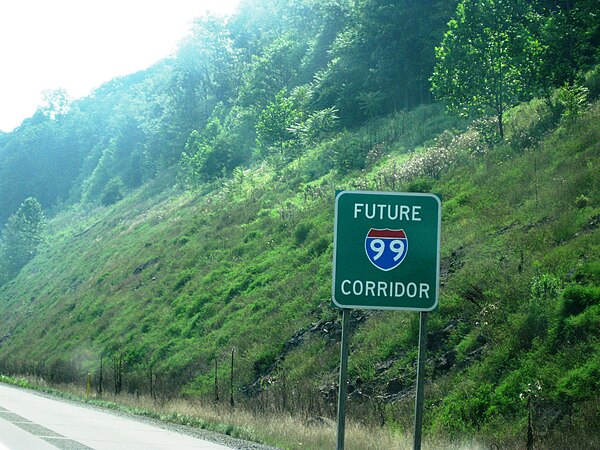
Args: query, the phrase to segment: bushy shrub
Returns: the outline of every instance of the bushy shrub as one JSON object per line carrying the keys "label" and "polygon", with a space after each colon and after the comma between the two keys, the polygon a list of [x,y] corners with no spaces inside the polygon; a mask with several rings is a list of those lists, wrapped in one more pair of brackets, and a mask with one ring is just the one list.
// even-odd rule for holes
{"label": "bushy shrub", "polygon": [[583,194],[576,198],[575,202],[575,206],[579,209],[580,209],[584,208],[590,204],[590,199],[584,195]]}
{"label": "bushy shrub", "polygon": [[564,322],[563,335],[566,342],[581,342],[598,334],[600,330],[600,305],[596,304],[588,308],[580,314],[567,318]]}
{"label": "bushy shrub", "polygon": [[566,317],[576,315],[582,313],[587,308],[591,306],[600,304],[600,286],[591,286],[571,285],[566,288],[563,293],[560,311],[561,316]]}
{"label": "bushy shrub", "polygon": [[295,245],[299,246],[299,245],[303,244],[308,236],[309,233],[312,228],[312,224],[310,223],[303,222],[299,224],[298,225],[294,232],[294,237]]}
{"label": "bushy shrub", "polygon": [[555,101],[562,111],[562,120],[567,122],[571,121],[581,113],[587,103],[589,91],[586,87],[583,86],[566,84],[557,90],[555,97]]}
{"label": "bushy shrub", "polygon": [[173,291],[177,291],[183,288],[187,283],[193,279],[193,272],[189,270],[184,270],[186,271],[183,271],[178,275],[177,280],[173,288]]}
{"label": "bushy shrub", "polygon": [[548,273],[542,274],[534,277],[531,283],[531,292],[532,300],[536,301],[552,299],[558,295],[561,285],[560,280],[555,276]]}
{"label": "bushy shrub", "polygon": [[574,279],[577,283],[582,284],[591,283],[600,284],[600,260],[596,261],[592,261],[578,268],[578,269],[574,275]]}
{"label": "bushy shrub", "polygon": [[310,245],[308,250],[308,254],[312,256],[319,256],[325,252],[329,248],[331,244],[331,240],[325,237],[321,237],[314,242]]}
{"label": "bushy shrub", "polygon": [[436,426],[453,435],[459,434],[465,432],[479,429],[488,419],[488,409],[490,405],[492,396],[494,390],[492,385],[488,383],[471,381],[460,387],[451,393],[444,399],[442,404],[436,417]]}
{"label": "bushy shrub", "polygon": [[543,138],[545,134],[559,118],[560,112],[550,106],[548,102],[540,99],[534,99],[529,102],[518,105],[510,110],[507,114],[506,120],[507,140],[511,147],[515,153],[521,153],[525,150],[533,147],[539,143]]}
{"label": "bushy shrub", "polygon": [[104,189],[100,198],[102,205],[107,206],[114,204],[123,199],[123,195],[124,185],[120,178],[114,178],[109,181]]}
{"label": "bushy shrub", "polygon": [[589,392],[597,392],[600,387],[600,354],[597,353],[585,364],[569,371],[559,380],[558,387],[558,391],[560,399],[568,403],[583,400],[589,398]]}
{"label": "bushy shrub", "polygon": [[596,65],[592,70],[588,71],[585,75],[583,84],[586,89],[588,89],[590,99],[595,99],[600,97],[600,65]]}
{"label": "bushy shrub", "polygon": [[526,401],[530,398],[538,397],[543,391],[541,382],[533,377],[532,372],[526,367],[522,367],[509,373],[499,384],[494,391],[491,400],[489,411],[489,415],[500,415],[504,416],[508,415],[517,416],[525,412]]}
{"label": "bushy shrub", "polygon": [[[430,189],[425,184],[432,184],[432,180],[438,179],[444,173],[460,160],[482,156],[488,152],[489,146],[483,132],[477,128],[481,125],[475,124],[463,133],[457,133],[446,131],[438,136],[429,147],[413,155],[406,161],[401,163],[393,159],[381,169],[377,177],[383,187],[388,189],[395,190],[399,184],[409,184],[407,190],[417,192],[424,192]],[[377,160],[377,155],[373,155],[373,161]]]}
{"label": "bushy shrub", "polygon": [[365,163],[368,168],[373,166],[382,159],[386,152],[386,143],[378,143],[371,148],[367,153]]}
{"label": "bushy shrub", "polygon": [[600,325],[600,286],[589,285],[585,286],[575,284],[567,287],[563,292],[561,300],[558,309],[558,314],[550,331],[550,341],[553,348],[556,349],[562,346],[585,340],[596,335]]}
{"label": "bushy shrub", "polygon": [[339,173],[344,174],[356,170],[364,169],[367,153],[368,155],[369,148],[368,144],[362,140],[362,139],[347,132],[341,133],[339,138],[332,142],[333,146],[333,154],[334,166],[338,171]]}
{"label": "bushy shrub", "polygon": [[433,181],[431,178],[423,177],[419,177],[408,184],[405,191],[410,192],[425,193],[430,192],[433,186]]}

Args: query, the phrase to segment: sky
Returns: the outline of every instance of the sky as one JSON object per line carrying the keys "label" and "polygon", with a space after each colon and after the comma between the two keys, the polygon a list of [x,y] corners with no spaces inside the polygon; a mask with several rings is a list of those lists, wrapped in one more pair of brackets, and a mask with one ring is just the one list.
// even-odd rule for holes
{"label": "sky", "polygon": [[31,117],[42,102],[44,91],[64,88],[73,99],[85,96],[103,83],[117,76],[129,74],[148,67],[175,51],[178,43],[189,31],[193,19],[209,12],[216,14],[228,14],[233,12],[239,0],[1,0],[0,5],[0,130],[7,132],[20,125],[24,118]]}

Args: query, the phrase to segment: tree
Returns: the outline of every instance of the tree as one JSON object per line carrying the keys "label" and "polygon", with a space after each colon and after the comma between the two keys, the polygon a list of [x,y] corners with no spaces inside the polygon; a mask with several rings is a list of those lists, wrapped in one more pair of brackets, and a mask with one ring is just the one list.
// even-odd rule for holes
{"label": "tree", "polygon": [[109,206],[114,204],[123,199],[124,184],[120,177],[115,177],[108,182],[105,187],[103,191],[100,200],[103,206]]}
{"label": "tree", "polygon": [[217,17],[208,16],[196,20],[193,25],[192,34],[181,42],[175,61],[174,84],[173,88],[182,119],[191,119],[191,125],[196,128],[204,125],[215,105],[220,102],[229,105],[235,97],[239,82],[241,65],[239,51],[234,47],[234,43],[226,26],[226,19]]}
{"label": "tree", "polygon": [[329,61],[323,69],[318,71],[315,80],[315,107],[319,109],[334,106],[339,109],[341,122],[346,125],[357,125],[370,118],[431,101],[430,85],[428,80],[435,63],[435,47],[442,39],[445,26],[455,8],[457,0],[422,0],[418,1],[400,0],[364,0],[353,3],[345,18],[346,25],[337,34],[328,51]]}
{"label": "tree", "polygon": [[40,203],[34,198],[29,197],[23,202],[16,213],[9,218],[4,228],[2,235],[1,261],[4,268],[5,275],[9,277],[14,277],[28,261],[32,259],[36,254],[39,247],[44,241],[44,233],[46,224],[46,220]]}
{"label": "tree", "polygon": [[436,50],[437,61],[431,78],[433,95],[445,101],[449,109],[465,116],[475,116],[494,115],[497,119],[500,139],[504,138],[503,115],[508,107],[532,97],[540,86],[541,56],[544,50],[535,33],[538,19],[530,3],[520,0],[463,0],[457,7],[455,18],[450,21],[441,44]]}
{"label": "tree", "polygon": [[38,107],[38,111],[46,117],[50,118],[51,120],[55,120],[65,115],[69,111],[72,101],[66,90],[63,88],[59,88],[54,90],[43,90],[43,103]]}
{"label": "tree", "polygon": [[265,109],[261,112],[256,126],[257,146],[260,155],[264,157],[276,154],[283,158],[294,157],[297,144],[295,141],[295,136],[291,128],[294,124],[302,119],[302,112],[295,108],[293,99],[287,96],[287,90],[282,90],[276,96],[275,100],[269,103]]}
{"label": "tree", "polygon": [[298,85],[299,78],[298,73],[300,62],[305,54],[306,45],[295,40],[291,34],[287,33],[266,46],[259,54],[253,55],[243,75],[243,82],[239,96],[239,105],[246,107],[255,107],[260,110],[266,107],[273,98],[281,91]]}
{"label": "tree", "polygon": [[225,175],[227,171],[231,169],[230,162],[232,158],[231,147],[224,139],[225,134],[220,121],[217,117],[213,117],[202,132],[193,129],[189,136],[180,163],[180,176],[183,180],[183,184],[193,188],[198,186],[199,182],[213,180]]}
{"label": "tree", "polygon": [[600,42],[600,21],[598,21],[597,13],[600,7],[600,0],[574,0],[565,2],[556,1],[556,6],[547,19],[542,29],[543,42],[546,46],[546,53],[544,57],[545,68],[542,75],[551,82],[553,87],[560,86],[566,83],[573,84],[581,73],[591,69],[600,56],[598,49]]}
{"label": "tree", "polygon": [[322,135],[335,129],[338,122],[337,110],[332,107],[310,113],[305,121],[293,124],[288,130],[297,136],[301,144],[306,147],[314,145],[318,142]]}

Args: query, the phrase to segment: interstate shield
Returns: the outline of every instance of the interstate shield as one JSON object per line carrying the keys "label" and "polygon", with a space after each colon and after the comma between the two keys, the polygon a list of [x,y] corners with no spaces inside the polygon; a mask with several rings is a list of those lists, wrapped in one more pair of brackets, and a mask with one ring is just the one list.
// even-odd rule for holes
{"label": "interstate shield", "polygon": [[379,269],[385,271],[389,271],[399,266],[404,260],[407,254],[408,248],[408,240],[404,230],[380,229],[371,228],[367,234],[365,241],[365,251],[370,262]]}

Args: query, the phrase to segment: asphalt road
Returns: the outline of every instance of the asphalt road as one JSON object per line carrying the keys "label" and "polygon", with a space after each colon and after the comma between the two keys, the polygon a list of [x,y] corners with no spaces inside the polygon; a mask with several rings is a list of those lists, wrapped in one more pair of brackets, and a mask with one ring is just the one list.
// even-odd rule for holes
{"label": "asphalt road", "polygon": [[0,383],[0,450],[45,450],[49,449],[76,450],[92,449],[105,450],[184,450],[226,450],[231,448],[154,426],[148,423],[49,398],[21,389],[6,385]]}

